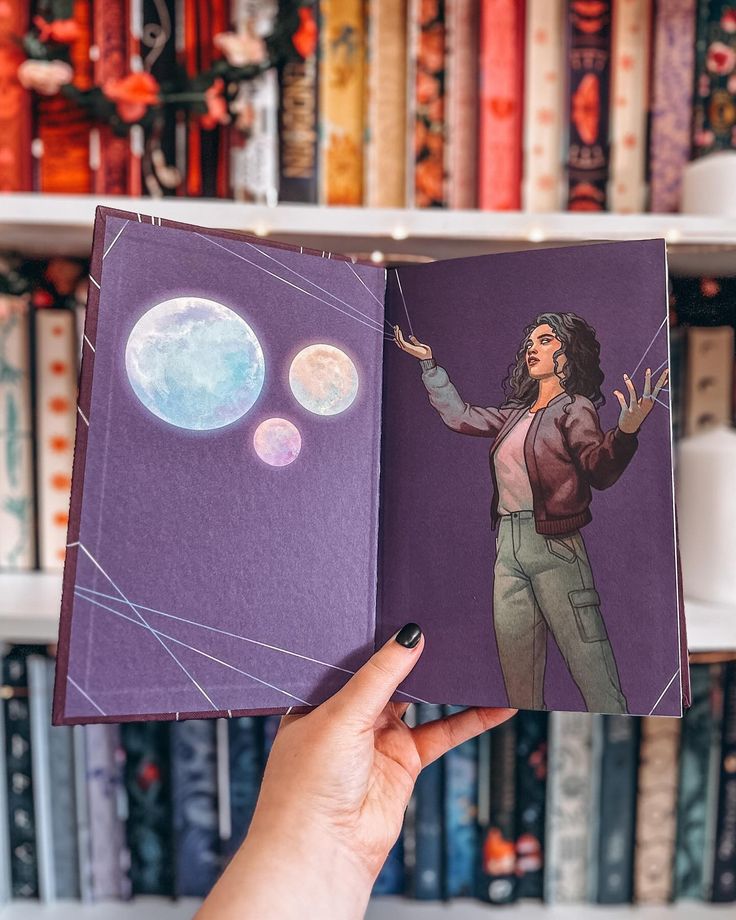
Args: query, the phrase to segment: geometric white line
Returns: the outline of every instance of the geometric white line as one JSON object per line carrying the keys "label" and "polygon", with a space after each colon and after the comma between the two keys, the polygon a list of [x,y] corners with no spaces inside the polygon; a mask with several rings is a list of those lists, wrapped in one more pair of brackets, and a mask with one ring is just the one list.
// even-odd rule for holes
{"label": "geometric white line", "polygon": [[91,698],[71,677],[72,676],[67,675],[67,679],[91,704],[95,708],[105,717],[106,714]]}
{"label": "geometric white line", "polygon": [[[373,292],[368,287],[363,280],[355,270],[351,262],[347,261],[346,264],[353,273],[357,279],[363,286],[372,298],[384,309],[384,305]],[[384,318],[384,323],[389,329],[393,329],[390,323]]]}
{"label": "geometric white line", "polygon": [[121,228],[113,240],[103,254],[103,260],[108,254],[123,231],[127,225],[127,220]]}
{"label": "geometric white line", "polygon": [[81,549],[109,582],[112,586],[131,609],[139,618],[147,630],[151,633],[189,679],[210,704],[214,710],[219,709],[206,692],[163,641],[155,632],[136,608],[127,598],[121,590],[92,555],[80,541],[78,544]]}
{"label": "geometric white line", "polygon": [[655,333],[651,341],[644,352],[634,370],[629,376],[632,379],[638,370],[662,329],[668,321],[668,317],[665,317],[660,326]]}
{"label": "geometric white line", "polygon": [[660,695],[649,714],[650,716],[652,715],[676,677],[680,672],[679,668],[675,672],[670,680]]}
{"label": "geometric white line", "polygon": [[669,405],[663,402],[659,399],[655,397],[653,400],[669,410]]}
{"label": "geometric white line", "polygon": [[93,354],[96,350],[95,348],[92,344],[88,337],[84,333],[83,337],[84,341],[88,344],[89,348],[93,351]]}
{"label": "geometric white line", "polygon": [[141,214],[137,212],[138,222],[142,222],[141,218]]}
{"label": "geometric white line", "polygon": [[414,334],[406,302],[404,296],[403,291],[400,280],[398,270],[395,270],[395,274],[406,314],[410,332],[413,337]]}
{"label": "geometric white line", "polygon": [[668,359],[665,359],[660,365],[659,367],[652,371],[653,375],[657,373],[659,371],[668,363]]}
{"label": "geometric white line", "polygon": [[89,428],[89,422],[79,406],[77,406],[77,410],[79,414],[87,425]]}
{"label": "geometric white line", "polygon": [[[311,705],[309,702],[293,694],[233,665],[206,652],[190,645],[170,635],[150,627],[152,632],[204,657],[239,673],[307,705]],[[123,613],[102,603],[75,591],[76,595],[89,603],[109,612],[120,618],[124,619],[144,629],[144,625]]]}
{"label": "geometric white line", "polygon": [[89,273],[88,277],[96,287],[100,290],[100,285]]}

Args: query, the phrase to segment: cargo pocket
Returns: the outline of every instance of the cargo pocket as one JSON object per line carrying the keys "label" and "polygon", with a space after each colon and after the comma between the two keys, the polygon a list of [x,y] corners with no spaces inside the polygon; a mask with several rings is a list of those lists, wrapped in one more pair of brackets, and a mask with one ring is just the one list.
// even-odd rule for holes
{"label": "cargo pocket", "polygon": [[594,589],[581,589],[572,591],[568,594],[581,638],[588,643],[607,639],[607,635],[600,609],[600,598],[598,592]]}
{"label": "cargo pocket", "polygon": [[561,538],[552,538],[550,537],[546,539],[546,544],[549,552],[556,557],[568,563],[574,562],[577,558],[575,548],[566,541]]}

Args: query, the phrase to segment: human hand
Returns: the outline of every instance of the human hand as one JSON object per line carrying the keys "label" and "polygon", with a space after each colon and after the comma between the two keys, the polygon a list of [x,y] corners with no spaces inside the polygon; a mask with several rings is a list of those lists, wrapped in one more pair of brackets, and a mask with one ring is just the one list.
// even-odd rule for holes
{"label": "human hand", "polygon": [[645,381],[643,394],[641,398],[637,398],[636,390],[634,384],[628,375],[624,374],[624,380],[629,393],[629,402],[627,403],[623,393],[615,389],[614,394],[618,399],[621,409],[618,426],[623,432],[632,434],[637,432],[654,406],[656,398],[660,391],[666,384],[668,377],[668,368],[663,371],[653,391],[651,387],[651,369],[647,368],[645,376]]}
{"label": "human hand", "polygon": [[394,325],[394,340],[400,349],[421,360],[432,359],[432,353],[431,347],[422,343],[414,336],[410,336],[408,341],[404,338],[399,325]]}
{"label": "human hand", "polygon": [[[392,694],[414,667],[425,646],[419,627],[409,624],[385,644],[339,691],[311,712],[283,716],[267,764],[258,801],[247,839],[203,906],[198,920],[269,917],[273,920],[313,917],[347,920],[363,917],[375,879],[399,833],[414,784],[421,769],[455,746],[508,719],[516,709],[473,708],[411,729],[401,720],[409,703],[388,702]],[[415,636],[418,640],[413,648],[404,644]]]}

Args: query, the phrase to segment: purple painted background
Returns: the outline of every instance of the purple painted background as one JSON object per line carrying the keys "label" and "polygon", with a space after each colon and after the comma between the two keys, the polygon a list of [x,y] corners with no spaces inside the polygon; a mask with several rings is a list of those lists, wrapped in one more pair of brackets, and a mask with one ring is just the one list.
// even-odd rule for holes
{"label": "purple painted background", "polygon": [[[409,619],[420,623],[426,635],[426,650],[402,688],[443,704],[506,705],[506,699],[492,626],[492,580],[494,544],[489,515],[491,492],[488,439],[463,436],[446,428],[428,401],[418,360],[392,346],[385,356],[379,642]],[[647,365],[655,369],[667,359],[666,327],[660,328],[668,310],[664,241],[609,243],[445,261],[398,270],[413,330],[419,340],[429,344],[466,401],[483,406],[502,404],[502,383],[527,323],[542,311],[574,311],[594,325],[600,341],[606,405],[599,411],[604,430],[615,425],[620,410],[612,389],[625,389],[622,374],[631,374],[659,328],[659,333],[634,379],[640,395]],[[632,714],[656,714],[681,714],[681,680],[679,671],[678,616],[668,408],[657,405],[641,429],[638,452],[617,485],[592,495],[593,521],[583,531],[624,691]],[[582,699],[550,637],[546,681],[546,705],[553,710],[585,709]],[[386,317],[408,333],[408,321],[393,271],[389,273]]]}
{"label": "purple painted background", "polygon": [[[107,216],[105,250],[125,226],[103,262],[79,540],[99,566],[80,547],[76,552],[76,584],[96,592],[97,605],[75,594],[69,648],[65,718],[191,713],[213,714],[217,710],[285,707],[321,700],[337,687],[373,650],[382,333],[316,288],[265,257],[245,241],[218,238],[227,251],[190,232]],[[128,335],[141,315],[160,301],[185,294],[219,301],[244,317],[258,335],[265,353],[266,375],[261,396],[247,415],[225,428],[199,432],[175,428],[151,414],[136,398],[125,374],[124,353]],[[287,374],[292,359],[302,347],[315,342],[333,343],[351,355],[361,379],[355,403],[341,415],[319,418],[301,407],[290,393]],[[261,249],[381,324],[384,270],[265,246]],[[302,431],[302,450],[293,465],[269,468],[254,455],[251,438],[259,422],[273,415],[290,419]],[[316,295],[312,298],[235,256],[232,251]],[[266,647],[245,640],[251,638],[286,651]]]}

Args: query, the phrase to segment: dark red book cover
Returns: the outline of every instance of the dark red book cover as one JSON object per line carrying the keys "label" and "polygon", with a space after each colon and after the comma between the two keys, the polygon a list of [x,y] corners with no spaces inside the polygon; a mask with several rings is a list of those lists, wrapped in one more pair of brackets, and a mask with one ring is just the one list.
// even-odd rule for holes
{"label": "dark red book cover", "polygon": [[17,71],[25,56],[20,42],[29,25],[29,2],[0,3],[0,79],[2,83],[0,94],[0,192],[30,191],[32,187],[31,148],[31,94],[22,87],[17,75]]}

